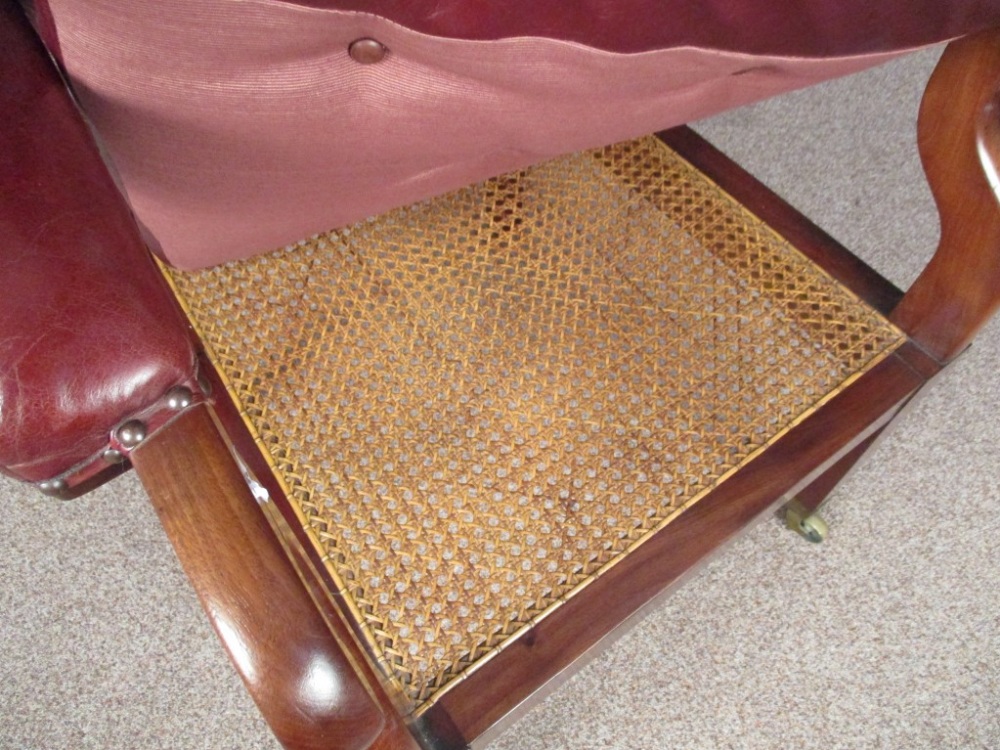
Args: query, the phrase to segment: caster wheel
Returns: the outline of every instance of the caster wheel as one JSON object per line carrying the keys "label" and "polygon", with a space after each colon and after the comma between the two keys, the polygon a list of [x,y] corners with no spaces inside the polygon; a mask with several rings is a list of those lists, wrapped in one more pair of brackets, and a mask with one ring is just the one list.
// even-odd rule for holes
{"label": "caster wheel", "polygon": [[808,541],[814,543],[820,543],[827,537],[828,527],[824,520],[817,514],[809,511],[796,501],[792,501],[785,507],[785,516],[786,526],[795,531]]}

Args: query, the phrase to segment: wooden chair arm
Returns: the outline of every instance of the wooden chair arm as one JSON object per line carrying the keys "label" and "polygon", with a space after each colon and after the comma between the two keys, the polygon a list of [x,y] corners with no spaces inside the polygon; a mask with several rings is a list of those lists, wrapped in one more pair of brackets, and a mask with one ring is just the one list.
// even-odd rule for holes
{"label": "wooden chair arm", "polygon": [[918,142],[923,165],[941,216],[941,240],[935,255],[893,312],[891,318],[940,361],[947,361],[963,350],[1000,304],[1000,208],[997,177],[1000,154],[1000,29],[993,29],[949,44],[926,88],[918,120]]}
{"label": "wooden chair arm", "polygon": [[377,686],[362,679],[357,659],[351,657],[350,636],[340,623],[328,621],[314,602],[246,483],[207,406],[190,409],[135,450],[131,458],[166,531],[216,631],[269,725],[285,748],[335,748],[339,750],[363,750],[367,748],[417,748],[407,730],[376,695]]}

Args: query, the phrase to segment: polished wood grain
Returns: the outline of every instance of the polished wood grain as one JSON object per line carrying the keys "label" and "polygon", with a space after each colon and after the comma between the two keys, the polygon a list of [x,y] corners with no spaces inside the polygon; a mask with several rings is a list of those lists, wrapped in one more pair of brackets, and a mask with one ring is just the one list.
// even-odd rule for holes
{"label": "polished wood grain", "polygon": [[532,687],[563,672],[590,647],[782,496],[801,491],[816,505],[874,441],[894,414],[944,363],[962,350],[1000,304],[1000,213],[997,203],[997,164],[1000,159],[1000,32],[992,31],[950,45],[934,75],[922,103],[919,126],[920,153],[942,217],[942,240],[932,262],[904,296],[755,180],[684,128],[662,134],[664,140],[848,287],[891,317],[917,340],[919,349],[912,344],[835,399],[592,585],[591,590],[564,605],[464,681],[460,688],[444,695],[432,711],[443,713],[468,737],[476,737],[529,697]]}
{"label": "polished wood grain", "polygon": [[804,215],[690,128],[683,126],[658,133],[659,138],[805,255],[874,308],[885,315],[897,305],[903,294],[899,289],[812,222]]}
{"label": "polished wood grain", "polygon": [[266,515],[256,503],[207,406],[194,407],[134,451],[132,460],[177,554],[211,622],[252,695],[278,739],[289,750],[329,748],[340,750],[364,750],[368,748],[416,748],[397,716],[387,711],[374,686],[361,678],[365,671],[351,653],[351,646],[310,595]]}
{"label": "polished wood grain", "polygon": [[[994,32],[950,46],[922,104],[920,150],[943,217],[942,243],[929,267],[906,296],[686,127],[663,133],[664,140],[832,275],[913,334],[921,346],[909,344],[874,368],[639,548],[456,685],[415,723],[414,730],[435,748],[461,748],[543,691],[546,684],[578,666],[582,657],[770,507],[797,492],[816,505],[876,439],[899,409],[961,348],[995,308],[1000,294],[1000,211],[981,164],[1000,152],[995,93],[1000,77],[1000,37]],[[208,409],[197,408],[134,453],[134,460],[173,543],[224,643],[275,733],[288,748],[413,748],[415,742],[399,718],[412,708],[382,690],[337,601],[322,564],[308,544],[235,412],[229,413],[219,398],[228,432],[273,495],[274,506],[263,511],[254,503]],[[301,688],[316,674],[336,677],[337,699]]]}
{"label": "polished wood grain", "polygon": [[814,511],[819,508],[835,488],[857,464],[884,432],[883,428],[876,431],[856,446],[809,484],[795,494],[795,500],[808,510]]}
{"label": "polished wood grain", "polygon": [[[925,170],[941,215],[942,235],[937,252],[919,278],[891,312],[890,317],[920,343],[928,356],[911,363],[929,378],[965,348],[1000,303],[1000,211],[995,178],[1000,149],[1000,31],[994,30],[949,45],[925,90],[918,119],[918,143]],[[853,451],[796,497],[806,508],[816,509],[866,452],[873,439]]]}
{"label": "polished wood grain", "polygon": [[892,314],[892,319],[940,361],[947,361],[963,350],[1000,304],[1000,206],[997,199],[997,167],[1000,156],[1000,30],[993,30],[949,44],[930,81],[922,102],[918,123],[918,141],[922,162],[941,216],[941,240],[935,255]]}
{"label": "polished wood grain", "polygon": [[962,350],[1000,304],[1000,218],[996,164],[1000,161],[1000,32],[994,31],[951,44],[935,72],[921,106],[919,137],[921,156],[942,217],[942,241],[932,261],[910,291],[900,298],[898,291],[744,172],[732,168],[727,159],[684,128],[664,133],[663,139],[842,282],[879,309],[885,311],[917,340],[841,394],[591,586],[587,594],[570,601],[444,696],[431,712],[444,713],[469,738],[480,734],[530,697],[532,688],[568,669],[585,651],[784,495],[802,492],[816,505],[869,447],[897,411],[948,360]]}
{"label": "polished wood grain", "polygon": [[759,516],[788,495],[802,489],[885,425],[902,403],[924,384],[924,378],[906,363],[906,352],[885,360],[780,439],[776,443],[591,584],[585,591],[561,606],[452,689],[423,717],[430,725],[443,720],[442,715],[469,740],[474,739],[532,696],[545,682],[574,667],[583,654]]}
{"label": "polished wood grain", "polygon": [[[817,510],[837,486],[867,453],[891,429],[897,418],[910,409],[920,397],[919,393],[913,399],[909,399],[892,417],[892,423],[881,429],[862,442],[834,464],[806,487],[796,493],[795,499],[808,510]],[[910,344],[899,351],[899,355],[918,376],[926,381],[930,381],[943,370],[944,366],[916,345]]]}

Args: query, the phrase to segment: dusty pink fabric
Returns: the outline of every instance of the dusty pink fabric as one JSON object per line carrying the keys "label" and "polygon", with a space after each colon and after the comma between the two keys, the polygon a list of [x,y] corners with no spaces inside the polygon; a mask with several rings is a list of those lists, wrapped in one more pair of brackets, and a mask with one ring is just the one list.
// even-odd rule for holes
{"label": "dusty pink fabric", "polygon": [[[430,37],[369,14],[304,7],[275,0],[130,0],[50,0],[63,60],[82,104],[103,139],[137,216],[167,259],[184,268],[205,266],[271,249],[309,235],[563,153],[629,138],[882,62],[897,53],[818,59],[755,56],[688,47],[623,55],[540,37],[474,41]],[[382,62],[362,66],[347,54],[349,43],[364,36],[378,39],[391,50]]]}

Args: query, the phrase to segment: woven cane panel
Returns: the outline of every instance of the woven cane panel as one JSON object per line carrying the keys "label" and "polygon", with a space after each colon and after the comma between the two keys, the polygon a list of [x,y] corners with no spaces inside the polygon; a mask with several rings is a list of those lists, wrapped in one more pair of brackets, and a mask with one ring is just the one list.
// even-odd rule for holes
{"label": "woven cane panel", "polygon": [[319,237],[271,255],[196,273],[171,272],[179,295],[274,466],[319,553],[354,608],[374,656],[419,711],[464,672],[490,656],[513,634],[559,605],[808,413],[900,343],[901,335],[654,138],[644,139],[552,161]]}

